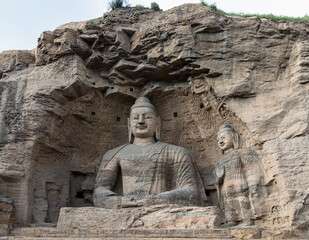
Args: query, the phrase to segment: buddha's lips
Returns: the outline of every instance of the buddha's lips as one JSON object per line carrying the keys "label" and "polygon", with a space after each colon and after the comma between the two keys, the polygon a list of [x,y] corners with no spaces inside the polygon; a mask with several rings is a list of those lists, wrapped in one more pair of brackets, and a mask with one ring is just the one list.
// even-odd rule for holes
{"label": "buddha's lips", "polygon": [[146,129],[148,127],[144,125],[141,126],[137,126],[138,129]]}

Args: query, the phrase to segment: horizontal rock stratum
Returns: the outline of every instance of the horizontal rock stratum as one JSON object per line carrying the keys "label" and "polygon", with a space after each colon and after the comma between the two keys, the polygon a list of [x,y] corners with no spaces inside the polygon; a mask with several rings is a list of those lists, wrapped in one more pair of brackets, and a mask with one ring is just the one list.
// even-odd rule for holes
{"label": "horizontal rock stratum", "polygon": [[27,224],[56,224],[61,207],[75,207],[92,206],[92,194],[95,176],[103,155],[110,149],[128,142],[127,121],[131,105],[138,96],[147,95],[156,107],[162,123],[162,140],[188,149],[202,178],[209,205],[218,205],[214,168],[222,153],[218,147],[216,134],[220,125],[225,122],[232,123],[240,134],[244,147],[254,149],[259,158],[266,177],[261,200],[261,215],[253,221],[256,227],[273,229],[288,228],[296,229],[299,235],[289,237],[304,237],[309,223],[309,140],[308,136],[309,108],[309,23],[260,18],[256,17],[245,18],[222,15],[200,4],[185,4],[167,11],[155,11],[148,9],[122,8],[107,13],[104,17],[84,22],[64,24],[53,31],[43,32],[39,38],[37,49],[29,51],[5,51],[0,54],[0,194],[10,197],[15,202],[17,224],[23,226]]}

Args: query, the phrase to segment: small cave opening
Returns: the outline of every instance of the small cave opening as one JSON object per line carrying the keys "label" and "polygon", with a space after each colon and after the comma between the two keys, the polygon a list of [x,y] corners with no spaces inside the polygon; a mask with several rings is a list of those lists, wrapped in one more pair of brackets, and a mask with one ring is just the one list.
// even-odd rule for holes
{"label": "small cave opening", "polygon": [[207,203],[211,205],[219,206],[219,202],[217,190],[215,189],[205,189],[205,193],[207,198]]}
{"label": "small cave opening", "polygon": [[94,180],[94,175],[75,171],[71,172],[70,183],[70,206],[73,207],[80,207],[93,206],[92,199]]}
{"label": "small cave opening", "polygon": [[82,198],[83,200],[84,196],[84,193],[82,191],[78,191],[75,196],[75,198]]}

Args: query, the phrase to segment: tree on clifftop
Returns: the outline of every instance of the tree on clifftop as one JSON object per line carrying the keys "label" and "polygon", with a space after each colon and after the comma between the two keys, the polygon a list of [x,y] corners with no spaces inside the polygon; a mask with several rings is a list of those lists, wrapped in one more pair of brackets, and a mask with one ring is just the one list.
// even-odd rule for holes
{"label": "tree on clifftop", "polygon": [[114,10],[118,8],[127,7],[130,5],[128,4],[127,0],[112,0],[112,1],[108,3],[110,9]]}
{"label": "tree on clifftop", "polygon": [[151,5],[151,9],[155,10],[156,11],[160,11],[161,10],[159,6],[156,2],[152,2]]}

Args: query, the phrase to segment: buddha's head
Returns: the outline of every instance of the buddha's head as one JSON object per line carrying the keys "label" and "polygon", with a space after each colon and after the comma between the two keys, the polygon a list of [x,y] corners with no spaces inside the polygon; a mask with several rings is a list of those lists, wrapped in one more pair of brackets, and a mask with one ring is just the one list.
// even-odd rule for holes
{"label": "buddha's head", "polygon": [[238,149],[240,146],[240,137],[239,135],[231,125],[225,123],[220,126],[219,129],[217,138],[219,147],[223,152],[233,148],[234,149]]}
{"label": "buddha's head", "polygon": [[130,133],[129,139],[131,143],[132,139],[132,134],[134,136],[133,137],[142,138],[147,138],[151,137],[158,138],[159,119],[158,119],[155,107],[153,106],[148,98],[144,97],[139,97],[141,98],[136,99],[135,103],[131,108],[130,113],[130,117],[128,121],[129,135]]}

